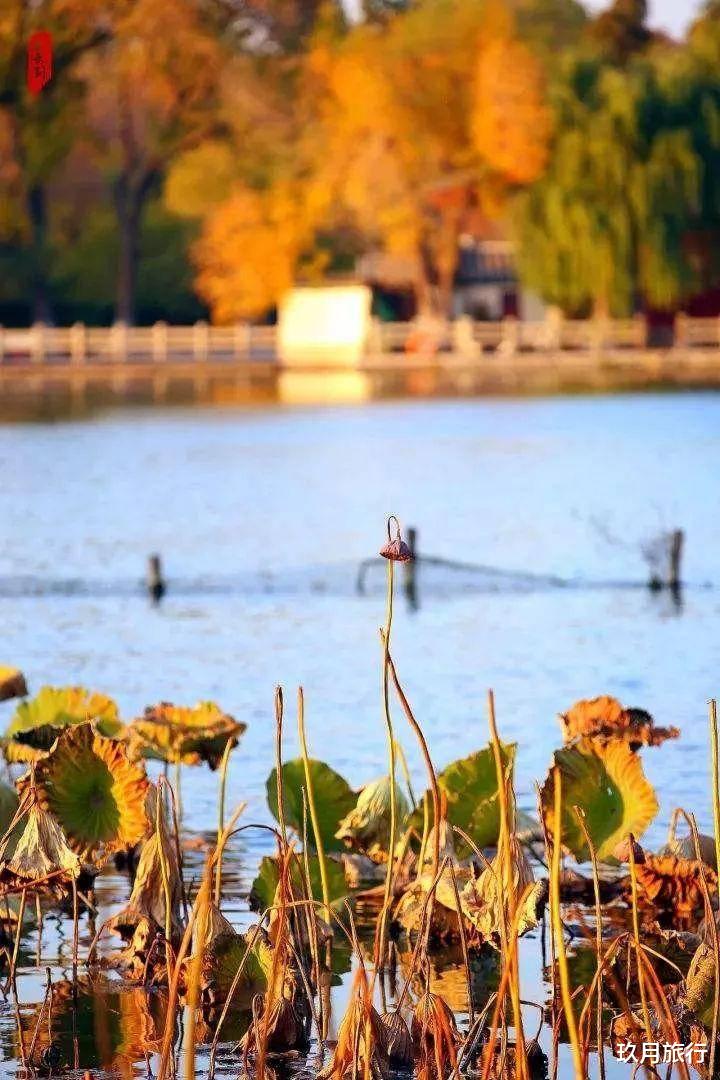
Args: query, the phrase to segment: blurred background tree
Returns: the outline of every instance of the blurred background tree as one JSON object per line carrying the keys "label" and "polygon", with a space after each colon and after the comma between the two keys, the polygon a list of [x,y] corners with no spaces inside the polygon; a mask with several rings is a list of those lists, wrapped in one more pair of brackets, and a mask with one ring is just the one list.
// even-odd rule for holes
{"label": "blurred background tree", "polygon": [[[615,0],[594,18],[575,0],[342,0],[6,0],[0,12],[0,322],[154,320],[269,318],[287,285],[351,274],[359,255],[381,256],[407,268],[418,310],[447,313],[451,303],[461,241],[495,221],[499,233],[515,236],[521,279],[544,299],[570,312],[631,312],[639,304],[670,308],[720,283],[717,243],[720,203],[720,4],[711,0],[680,43],[650,30],[645,0]],[[35,99],[25,91],[25,48],[35,28],[50,29],[55,45],[54,79]]]}

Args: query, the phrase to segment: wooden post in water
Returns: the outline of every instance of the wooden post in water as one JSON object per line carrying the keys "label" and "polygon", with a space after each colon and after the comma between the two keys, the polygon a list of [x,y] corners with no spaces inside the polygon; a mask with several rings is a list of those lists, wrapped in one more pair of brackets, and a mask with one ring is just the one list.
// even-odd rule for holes
{"label": "wooden post in water", "polygon": [[166,593],[167,587],[163,575],[161,558],[159,554],[151,554],[148,559],[146,581],[147,589],[153,603],[157,605]]}
{"label": "wooden post in water", "polygon": [[402,564],[404,579],[404,588],[405,594],[412,609],[416,609],[418,605],[417,590],[416,562],[417,556],[417,529],[414,527],[408,527],[406,535],[406,543],[413,557]]}
{"label": "wooden post in water", "polygon": [[672,532],[670,540],[668,576],[667,586],[673,591],[677,593],[680,589],[682,584],[681,571],[681,566],[684,541],[684,531],[681,529],[677,529]]}

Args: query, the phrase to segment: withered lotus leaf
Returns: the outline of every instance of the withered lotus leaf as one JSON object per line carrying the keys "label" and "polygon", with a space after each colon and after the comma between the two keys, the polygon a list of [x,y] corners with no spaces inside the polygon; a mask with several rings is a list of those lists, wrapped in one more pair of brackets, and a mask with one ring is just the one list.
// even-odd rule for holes
{"label": "withered lotus leaf", "polygon": [[372,1003],[364,968],[359,968],[356,973],[349,1003],[338,1027],[337,1040],[331,1060],[318,1074],[318,1080],[342,1080],[344,1076],[369,1075],[375,1080],[385,1080],[390,1074],[390,1064],[386,1039],[386,1029]]}
{"label": "withered lotus leaf", "polygon": [[457,1050],[460,1044],[460,1037],[453,1013],[446,1001],[439,994],[427,993],[420,998],[413,1012],[411,1027],[415,1059],[424,1075],[435,1075],[438,1080],[457,1069]]}
{"label": "withered lotus leaf", "polygon": [[652,716],[643,709],[625,707],[614,697],[604,695],[591,699],[583,699],[576,702],[567,712],[560,715],[565,745],[579,738],[595,738],[600,740],[624,739],[634,751],[641,746],[658,746],[667,739],[679,737],[680,731],[674,727],[656,727]]}
{"label": "withered lotus leaf", "polygon": [[705,942],[701,942],[696,951],[691,962],[685,981],[685,989],[681,1002],[685,1009],[696,1017],[708,1028],[712,1028],[713,1022],[715,984],[717,978],[716,973],[715,952],[711,945]]}
{"label": "withered lotus leaf", "polygon": [[[695,842],[692,834],[681,837],[673,836],[665,847],[661,849],[660,854],[665,855],[673,855],[680,859],[689,860],[695,860],[696,856]],[[713,836],[705,834],[698,834],[698,843],[700,858],[705,864],[713,870],[717,870],[715,841]]]}
{"label": "withered lotus leaf", "polygon": [[[348,847],[368,854],[378,862],[387,857],[389,844],[391,802],[390,777],[386,775],[365,785],[359,793],[356,804],[340,823],[334,837],[340,840]],[[405,820],[409,812],[409,805],[401,789],[396,784],[395,799],[397,835],[402,831]]]}
{"label": "withered lotus leaf", "polygon": [[547,883],[542,881],[535,883],[531,866],[523,850],[515,839],[511,838],[510,867],[497,855],[475,880],[471,880],[460,894],[461,907],[465,916],[484,938],[488,939],[500,932],[503,925],[508,922],[507,898],[513,893],[519,901],[526,888],[533,886],[524,902],[518,925],[519,936],[537,926],[547,894]]}
{"label": "withered lotus leaf", "polygon": [[58,737],[48,755],[37,762],[35,768],[35,781],[42,806],[51,812],[63,829],[70,845],[83,862],[100,865],[114,852],[132,847],[144,839],[149,832],[149,821],[145,804],[149,783],[143,767],[129,759],[124,743],[102,736],[91,723],[65,729]]}
{"label": "withered lotus leaf", "polygon": [[77,878],[81,868],[79,859],[69,846],[63,831],[55,818],[39,802],[36,790],[31,786],[24,791],[17,817],[22,830],[15,840],[16,828],[5,835],[0,846],[0,893],[5,893],[33,889],[62,892],[73,878]]}
{"label": "withered lotus leaf", "polygon": [[[589,858],[588,846],[574,810],[576,805],[584,811],[586,827],[593,841],[598,859],[613,862],[615,848],[630,832],[636,837],[642,835],[659,810],[654,790],[644,775],[640,759],[624,740],[616,739],[603,743],[593,739],[584,739],[554,753],[554,766],[560,770],[562,779],[562,842],[580,862]],[[551,836],[554,832],[554,783],[552,767],[541,790],[541,801],[546,826]]]}
{"label": "withered lotus leaf", "polygon": [[44,686],[33,699],[19,703],[4,736],[3,747],[7,762],[29,762],[37,760],[50,750],[61,729],[93,721],[100,733],[108,737],[116,737],[122,732],[123,726],[119,719],[116,703],[104,694],[89,691],[81,687],[60,687]]}
{"label": "withered lotus leaf", "polygon": [[398,1011],[381,1013],[380,1020],[385,1032],[385,1040],[389,1062],[393,1067],[403,1069],[411,1068],[413,1063],[413,1050],[412,1037],[408,1026]]}
{"label": "withered lotus leaf", "polygon": [[408,885],[400,897],[393,913],[393,919],[409,935],[419,933],[428,914],[430,918],[430,938],[437,942],[446,942],[456,940],[459,936],[458,920],[459,916],[452,879],[454,875],[457,891],[460,895],[472,879],[472,873],[469,868],[454,866],[446,866],[441,872],[435,892],[433,904],[427,904],[428,894],[434,879],[432,873],[425,873]]}
{"label": "withered lotus leaf", "polygon": [[28,692],[26,681],[21,671],[13,667],[0,665],[0,701],[5,701],[17,697],[24,697]]}
{"label": "withered lotus leaf", "polygon": [[134,720],[129,726],[130,744],[134,755],[187,765],[196,765],[205,762],[213,769],[217,768],[229,739],[235,747],[247,726],[224,712],[213,702],[201,702],[193,708],[164,703],[146,709],[143,717]]}
{"label": "withered lotus leaf", "polygon": [[157,798],[157,787],[150,785],[146,801],[146,810],[149,820],[154,822],[154,832],[143,842],[129,902],[112,921],[112,927],[125,938],[131,937],[141,920],[146,918],[164,932],[166,924],[166,890],[164,880],[167,876],[167,891],[170,898],[170,923],[171,939],[174,943],[181,935],[183,926],[181,917],[182,883],[176,848],[171,835],[163,802]]}
{"label": "withered lotus leaf", "polygon": [[240,1044],[240,1050],[245,1055],[256,1054],[262,1044],[271,1056],[282,1055],[307,1049],[309,1045],[310,1017],[304,998],[298,994],[293,980],[287,980],[284,992],[268,1002],[269,994],[257,994],[253,1000],[253,1019]]}
{"label": "withered lotus leaf", "polygon": [[[644,863],[637,865],[636,869],[639,897],[680,916],[702,911],[704,906],[703,875],[711,896],[717,891],[717,874],[700,861],[684,859],[671,855],[646,855]],[[629,880],[625,885],[629,891],[630,885]]]}

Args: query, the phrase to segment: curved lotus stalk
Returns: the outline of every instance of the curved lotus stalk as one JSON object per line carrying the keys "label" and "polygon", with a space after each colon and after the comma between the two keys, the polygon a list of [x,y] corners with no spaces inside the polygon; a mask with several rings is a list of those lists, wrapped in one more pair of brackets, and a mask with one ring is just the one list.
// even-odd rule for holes
{"label": "curved lotus stalk", "polygon": [[512,881],[508,880],[507,862],[496,855],[488,867],[483,870],[478,878],[469,882],[459,895],[463,914],[485,940],[489,939],[500,933],[505,917],[504,906],[508,895],[520,897],[528,885],[533,886],[524,903],[518,925],[518,934],[522,935],[537,926],[548,894],[547,880],[535,882],[531,865],[515,837],[510,839],[510,857]]}
{"label": "curved lotus stalk", "polygon": [[8,700],[17,697],[23,697],[27,695],[28,690],[25,678],[21,671],[13,667],[0,665],[0,702]]}
{"label": "curved lotus stalk", "polygon": [[35,765],[35,780],[41,804],[51,812],[63,829],[70,845],[82,861],[98,868],[115,851],[130,848],[145,838],[150,828],[145,803],[149,782],[142,766],[129,760],[124,743],[103,737],[91,723],[63,730],[50,752]]}
{"label": "curved lotus stalk", "polygon": [[[343,841],[346,847],[368,854],[375,862],[387,861],[390,829],[390,778],[386,775],[364,786],[360,792],[355,807],[344,817],[335,833],[335,838]],[[395,801],[398,833],[402,830],[403,824],[409,813],[409,805],[401,790],[395,789]]]}
{"label": "curved lotus stalk", "polygon": [[624,739],[633,751],[642,746],[658,746],[668,739],[677,738],[681,732],[675,727],[656,727],[652,716],[643,709],[624,707],[617,699],[607,695],[590,699],[583,699],[576,702],[566,713],[560,714],[564,741],[566,745],[578,738],[594,738],[604,741],[611,739]]}
{"label": "curved lotus stalk", "polygon": [[236,746],[247,726],[225,713],[214,702],[202,702],[193,708],[164,703],[146,709],[143,717],[134,720],[128,727],[133,756],[153,758],[172,763],[195,765],[205,762],[214,770],[220,762],[228,740]]}
{"label": "curved lotus stalk", "polygon": [[61,827],[52,815],[40,803],[36,789],[31,784],[24,793],[15,820],[24,827],[16,840],[17,827],[7,832],[0,844],[0,895],[25,890],[54,892],[61,895],[66,891],[71,881],[79,876],[81,868],[79,859],[71,849]]}
{"label": "curved lotus stalk", "polygon": [[704,910],[704,899],[702,881],[703,875],[711,894],[717,891],[718,879],[716,873],[703,863],[670,855],[654,855],[646,854],[644,862],[635,866],[640,901],[645,900],[657,907],[661,907],[680,917]]}
{"label": "curved lotus stalk", "polygon": [[[146,810],[148,817],[154,824],[154,832],[142,845],[130,899],[125,908],[112,920],[111,927],[127,940],[131,938],[141,921],[145,919],[164,933],[167,919],[166,890],[170,900],[169,922],[171,942],[176,943],[182,934],[183,924],[181,913],[182,893],[182,883],[176,848],[169,829],[162,800],[158,800],[156,786],[150,785],[146,801]],[[160,813],[156,812],[160,802]]]}
{"label": "curved lotus stalk", "polygon": [[115,737],[121,734],[123,726],[119,719],[116,703],[106,695],[89,691],[81,687],[58,687],[44,686],[32,700],[22,702],[17,708],[3,738],[3,749],[8,763],[37,761],[48,752],[61,730],[93,720],[100,733],[108,737]]}
{"label": "curved lotus stalk", "polygon": [[[554,753],[554,764],[562,773],[563,808],[562,813],[562,842],[580,862],[589,858],[587,843],[573,808],[578,805],[584,812],[586,826],[594,843],[598,859],[612,862],[614,849],[630,832],[636,837],[642,835],[657,813],[658,805],[654,790],[645,777],[640,759],[623,740],[611,740],[605,743],[589,739],[585,739]],[[541,801],[547,830],[551,836],[554,830],[554,796],[553,773],[552,768],[541,790]]]}

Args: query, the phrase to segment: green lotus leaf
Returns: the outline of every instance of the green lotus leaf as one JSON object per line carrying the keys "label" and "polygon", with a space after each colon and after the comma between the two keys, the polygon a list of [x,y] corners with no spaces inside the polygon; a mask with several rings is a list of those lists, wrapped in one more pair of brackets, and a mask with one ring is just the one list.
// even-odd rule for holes
{"label": "green lotus leaf", "polygon": [[146,811],[146,797],[149,786],[143,765],[129,761],[124,743],[103,737],[90,723],[64,729],[49,754],[39,760],[35,767],[35,782],[41,802],[51,813],[62,828],[71,847],[84,862],[100,864],[113,852],[130,848],[145,838],[149,830],[149,821]]}
{"label": "green lotus leaf", "polygon": [[[344,845],[335,835],[341,822],[355,805],[356,796],[345,779],[322,761],[310,759],[308,764],[321,837],[325,851],[340,851]],[[285,823],[303,837],[303,789],[305,785],[305,773],[302,759],[297,758],[283,764],[283,798]],[[268,805],[274,817],[278,820],[277,789],[277,770],[273,769],[266,783]],[[313,845],[313,831],[308,802],[307,807],[307,830],[308,844]]]}
{"label": "green lotus leaf", "polygon": [[[448,820],[451,824],[462,828],[480,849],[496,845],[499,833],[500,817],[496,768],[492,745],[448,765],[437,777],[438,784],[446,799]],[[428,800],[430,820],[432,824],[432,801],[430,792],[426,792],[411,819],[411,823],[420,834],[423,828],[424,800]],[[502,744],[501,757],[504,769],[509,769],[511,781],[516,751],[516,744]],[[465,858],[471,853],[456,833],[453,840],[458,857]]]}
{"label": "green lotus leaf", "polygon": [[[261,861],[258,874],[252,884],[250,892],[250,902],[253,910],[262,911],[271,906],[274,902],[279,880],[279,867],[276,858],[266,855]],[[347,895],[348,891],[343,866],[331,859],[326,859],[329,897],[331,905],[339,904]],[[308,855],[309,876],[314,899],[322,900],[322,888],[319,861],[316,855]],[[290,875],[294,896],[304,897],[303,876],[299,862],[305,858],[301,855],[291,863]]]}
{"label": "green lotus leaf", "polygon": [[[640,759],[621,738],[603,742],[587,739],[555,752],[553,761],[562,774],[562,842],[580,862],[590,858],[587,844],[573,807],[578,805],[584,812],[586,826],[595,846],[598,859],[612,862],[614,849],[631,832],[636,838],[641,836],[658,812],[658,804],[654,790],[644,775]],[[540,793],[546,827],[552,837],[554,830],[554,781],[552,767]]]}
{"label": "green lotus leaf", "polygon": [[[248,950],[246,936],[233,931],[222,933],[218,933],[204,951],[202,969],[202,985],[213,990],[223,1000],[229,993],[239,967]],[[261,942],[256,942],[245,961],[240,982],[236,989],[240,994],[259,991],[267,985],[267,976],[271,963],[264,954],[268,952],[267,947]]]}
{"label": "green lotus leaf", "polygon": [[205,762],[214,770],[220,764],[228,739],[235,746],[247,726],[223,712],[215,702],[201,702],[193,708],[163,703],[145,710],[144,716],[133,721],[128,730],[134,755],[175,763],[195,765]]}
{"label": "green lotus leaf", "polygon": [[0,665],[0,702],[17,697],[23,697],[28,693],[26,681],[22,673],[19,669],[9,666]]}
{"label": "green lotus leaf", "polygon": [[[335,836],[348,847],[362,852],[387,854],[390,837],[390,779],[388,774],[363,787],[352,810],[340,823]],[[396,784],[396,803],[397,835],[399,838],[409,811],[409,805],[400,787]]]}
{"label": "green lotus leaf", "polygon": [[4,837],[18,809],[19,803],[19,797],[14,787],[4,782],[0,782],[0,838]]}
{"label": "green lotus leaf", "polygon": [[44,686],[35,697],[19,704],[5,734],[3,743],[6,759],[10,762],[34,762],[51,748],[60,730],[90,721],[94,721],[100,733],[108,737],[118,736],[123,730],[116,703],[104,694],[89,691],[81,687],[56,687]]}

